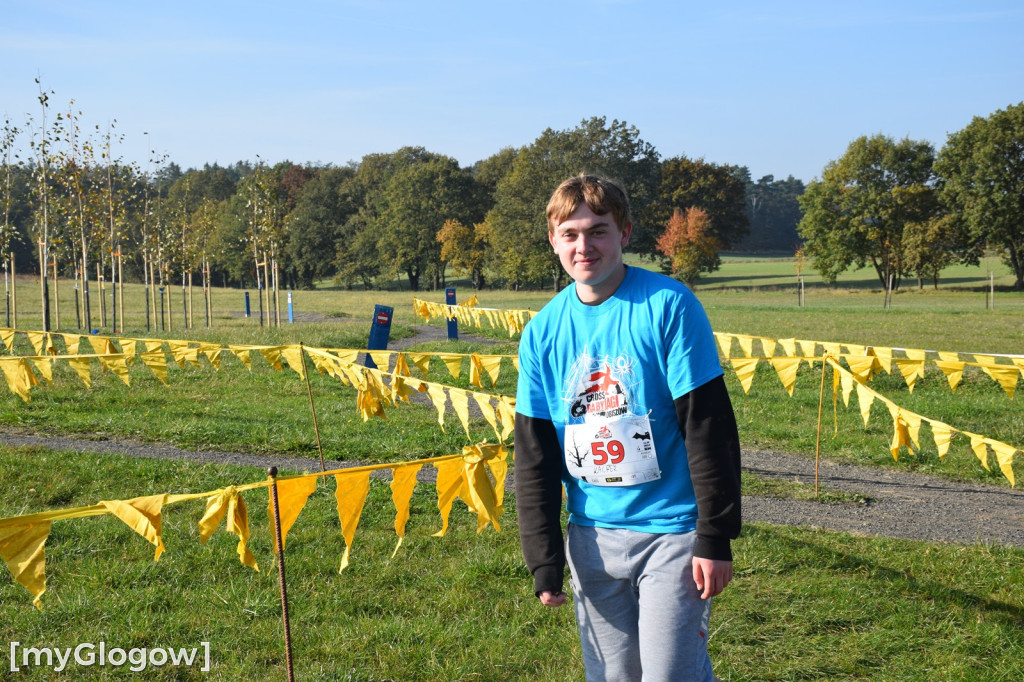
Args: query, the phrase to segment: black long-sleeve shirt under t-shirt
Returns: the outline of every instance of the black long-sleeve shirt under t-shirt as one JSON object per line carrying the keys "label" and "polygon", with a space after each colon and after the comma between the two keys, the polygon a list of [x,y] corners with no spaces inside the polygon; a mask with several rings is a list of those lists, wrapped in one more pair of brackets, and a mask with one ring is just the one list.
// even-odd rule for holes
{"label": "black long-sleeve shirt under t-shirt", "polygon": [[[738,536],[741,528],[740,449],[735,417],[723,377],[719,376],[675,400],[674,405],[686,448],[689,468],[698,507],[696,557],[719,560],[731,560],[731,541]],[[517,413],[515,419],[515,489],[521,547],[527,566],[533,575],[536,592],[562,592],[565,563],[565,551],[561,521],[563,455],[553,423],[547,419],[527,417]]]}

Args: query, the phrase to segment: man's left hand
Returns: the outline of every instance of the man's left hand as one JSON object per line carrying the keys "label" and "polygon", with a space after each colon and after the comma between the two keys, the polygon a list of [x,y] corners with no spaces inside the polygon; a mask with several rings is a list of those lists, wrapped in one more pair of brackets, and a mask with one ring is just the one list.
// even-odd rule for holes
{"label": "man's left hand", "polygon": [[693,577],[702,599],[707,599],[721,593],[731,580],[733,576],[732,561],[716,560],[694,557],[692,562],[693,568]]}

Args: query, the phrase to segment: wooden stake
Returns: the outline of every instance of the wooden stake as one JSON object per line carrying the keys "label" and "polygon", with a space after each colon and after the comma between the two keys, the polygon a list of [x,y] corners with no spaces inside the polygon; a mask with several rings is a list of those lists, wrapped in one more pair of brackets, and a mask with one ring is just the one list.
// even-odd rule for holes
{"label": "wooden stake", "polygon": [[272,466],[267,470],[272,482],[271,486],[271,494],[278,566],[280,593],[286,652],[286,662],[287,678],[289,682],[293,682],[294,678],[292,658],[292,652],[285,571],[285,559],[282,534],[281,530],[277,483],[277,468]]}
{"label": "wooden stake", "polygon": [[326,471],[322,447],[321,439],[318,427],[318,421],[316,415],[314,402],[311,387],[305,359],[304,346],[300,343],[300,354],[302,363],[302,367],[310,403],[312,417],[316,439],[322,470]]}

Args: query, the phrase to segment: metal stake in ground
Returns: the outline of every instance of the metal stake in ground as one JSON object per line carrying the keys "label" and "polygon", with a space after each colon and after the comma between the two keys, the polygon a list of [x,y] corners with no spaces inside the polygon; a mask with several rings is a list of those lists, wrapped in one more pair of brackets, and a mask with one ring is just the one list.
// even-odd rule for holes
{"label": "metal stake in ground", "polygon": [[293,671],[292,654],[286,585],[284,552],[280,521],[277,484],[276,480],[278,469],[272,466],[267,470],[271,481],[271,494],[279,578],[281,602],[286,651],[286,660],[287,678],[289,682],[293,682],[294,678]]}

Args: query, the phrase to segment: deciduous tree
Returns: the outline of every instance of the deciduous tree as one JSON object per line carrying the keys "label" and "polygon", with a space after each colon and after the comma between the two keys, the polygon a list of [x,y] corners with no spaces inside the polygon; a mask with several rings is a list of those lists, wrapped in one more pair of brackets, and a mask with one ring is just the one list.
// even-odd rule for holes
{"label": "deciduous tree", "polygon": [[1015,275],[1015,289],[1024,289],[1024,101],[995,112],[986,118],[976,117],[963,129],[950,135],[936,162],[936,169],[943,179],[941,194],[943,201],[967,230],[974,247],[986,245],[1000,250],[1006,263],[1011,267]]}
{"label": "deciduous tree", "polygon": [[873,265],[883,289],[890,283],[893,289],[898,288],[902,276],[908,274],[903,232],[908,224],[926,222],[937,210],[933,170],[934,150],[928,142],[905,139],[898,141],[880,134],[871,137],[861,137],[851,142],[843,156],[825,167],[821,181],[812,182],[799,200],[805,214],[798,227],[814,266],[826,281],[834,281],[839,274],[851,266]]}
{"label": "deciduous tree", "polygon": [[676,209],[667,223],[665,230],[656,242],[657,249],[670,259],[672,273],[674,277],[691,286],[698,280],[700,273],[716,271],[721,263],[718,253],[721,247],[721,241],[713,235],[711,220],[707,212],[697,207],[691,207],[684,210]]}

